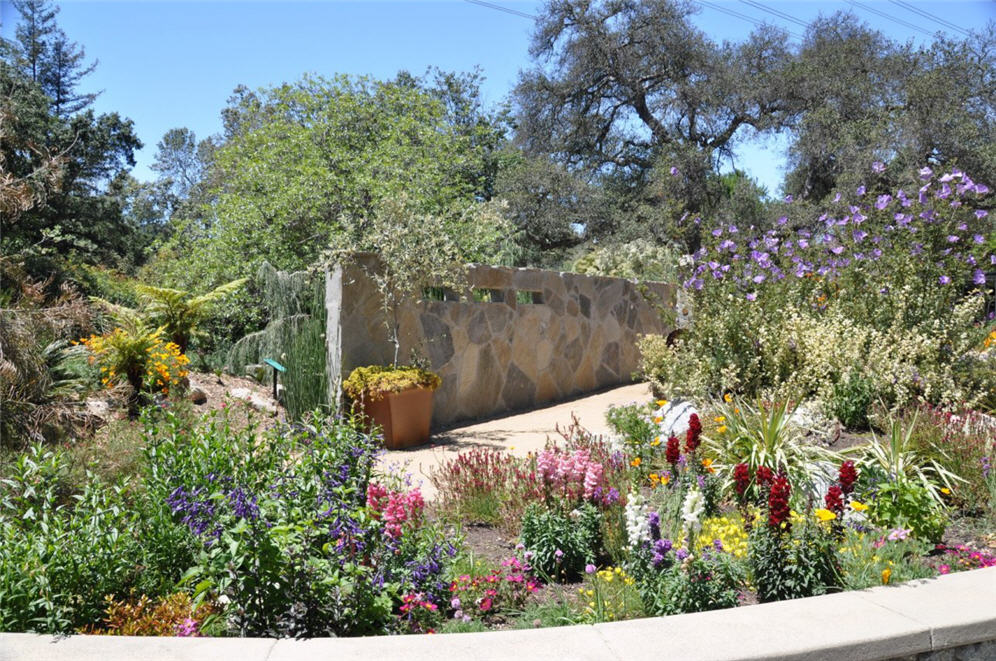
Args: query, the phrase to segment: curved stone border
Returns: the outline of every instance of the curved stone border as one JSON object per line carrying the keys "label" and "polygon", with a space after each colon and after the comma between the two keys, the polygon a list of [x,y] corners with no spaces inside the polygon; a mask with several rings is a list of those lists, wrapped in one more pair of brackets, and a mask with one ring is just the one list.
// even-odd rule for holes
{"label": "curved stone border", "polygon": [[55,637],[30,634],[0,634],[0,661],[74,660],[115,661],[120,659],[204,661],[231,659],[246,661],[374,660],[391,658],[401,661],[463,659],[541,659],[618,660],[843,659],[996,659],[996,568],[959,573],[901,585],[703,613],[583,626],[486,633],[304,640],[147,638],[88,636]]}

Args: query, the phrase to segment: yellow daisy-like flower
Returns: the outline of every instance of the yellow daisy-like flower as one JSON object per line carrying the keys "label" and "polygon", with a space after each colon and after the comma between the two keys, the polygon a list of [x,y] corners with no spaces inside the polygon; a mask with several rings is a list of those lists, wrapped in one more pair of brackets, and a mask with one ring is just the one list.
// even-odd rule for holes
{"label": "yellow daisy-like flower", "polygon": [[940,488],[940,492],[946,495],[950,495],[951,491],[951,490],[945,487],[941,487],[943,488]]}
{"label": "yellow daisy-like flower", "polygon": [[713,461],[711,458],[704,458],[701,463],[704,469],[705,469],[710,473],[715,473],[715,468],[712,467]]}
{"label": "yellow daisy-like flower", "polygon": [[883,585],[888,585],[891,577],[892,571],[890,568],[885,568],[881,573],[881,581]]}
{"label": "yellow daisy-like flower", "polygon": [[725,416],[719,415],[721,416],[718,416],[714,417],[714,421],[718,423],[722,423],[726,420]]}
{"label": "yellow daisy-like flower", "polygon": [[837,518],[836,514],[828,509],[821,508],[814,511],[815,514],[819,520],[824,522],[833,520]]}
{"label": "yellow daisy-like flower", "polygon": [[723,398],[726,403],[730,403],[734,400],[733,399],[732,395],[729,393],[725,393],[727,394],[724,394]]}
{"label": "yellow daisy-like flower", "polygon": [[661,443],[661,441],[659,437],[657,437],[649,444],[653,447],[659,446]]}
{"label": "yellow daisy-like flower", "polygon": [[633,467],[639,467],[643,460],[639,457],[635,457],[629,464]]}
{"label": "yellow daisy-like flower", "polygon": [[663,407],[667,405],[668,401],[664,399],[661,399],[656,401],[657,406],[659,407]]}
{"label": "yellow daisy-like flower", "polygon": [[726,425],[720,425],[722,426],[718,427],[717,432],[721,434],[726,432],[728,430],[727,429]]}
{"label": "yellow daisy-like flower", "polygon": [[855,511],[862,512],[866,511],[868,509],[868,505],[862,503],[858,501],[853,501],[849,504]]}

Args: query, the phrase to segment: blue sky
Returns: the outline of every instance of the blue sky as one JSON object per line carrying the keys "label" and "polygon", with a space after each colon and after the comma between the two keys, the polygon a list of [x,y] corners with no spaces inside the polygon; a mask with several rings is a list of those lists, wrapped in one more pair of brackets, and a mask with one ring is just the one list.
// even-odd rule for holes
{"label": "blue sky", "polygon": [[[241,84],[254,88],[299,79],[306,71],[328,76],[338,73],[367,74],[380,78],[391,77],[402,69],[421,74],[429,66],[465,72],[479,65],[487,79],[483,89],[487,102],[502,101],[514,85],[519,70],[530,65],[528,49],[532,20],[460,0],[359,1],[315,0],[308,2],[276,2],[233,0],[160,2],[128,0],[62,0],[58,22],[71,39],[85,46],[88,55],[101,63],[83,86],[103,92],[95,104],[97,111],[116,111],[132,119],[144,146],[133,174],[140,179],[151,179],[156,174],[149,170],[157,142],[169,128],[187,126],[203,138],[221,130],[220,112],[234,87]],[[897,2],[863,0],[857,8],[846,2],[759,0],[760,4],[804,21],[850,6],[863,20],[895,39],[923,42],[930,37],[874,12],[880,12],[932,32],[943,27]],[[765,20],[801,33],[803,28],[740,0],[705,1],[695,22],[715,40],[743,40],[754,27],[751,21],[719,11],[716,7],[761,21]],[[736,163],[775,193],[782,176],[784,143],[775,139],[741,145]],[[966,29],[979,28],[996,16],[996,3],[990,0],[954,0],[906,3]],[[543,3],[524,0],[492,0],[494,4],[535,15]],[[3,35],[11,37],[16,17],[8,0],[0,0]]]}

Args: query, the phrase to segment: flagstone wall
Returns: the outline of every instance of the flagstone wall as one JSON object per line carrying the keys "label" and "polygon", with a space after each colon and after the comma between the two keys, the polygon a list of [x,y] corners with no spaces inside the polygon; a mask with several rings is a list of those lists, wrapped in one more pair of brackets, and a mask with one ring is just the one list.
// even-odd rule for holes
{"label": "flagstone wall", "polygon": [[[661,283],[638,283],[627,280],[539,270],[470,265],[467,272],[468,289],[461,292],[435,290],[438,299],[404,305],[400,311],[401,361],[407,363],[414,348],[444,380],[435,397],[433,424],[437,426],[527,408],[631,381],[639,359],[636,342],[640,334],[670,332],[660,312],[674,308],[675,286]],[[391,363],[393,352],[376,288],[363,269],[353,266],[327,273],[328,332],[330,383],[337,384],[356,366]],[[374,256],[361,256],[366,269],[376,266]]]}

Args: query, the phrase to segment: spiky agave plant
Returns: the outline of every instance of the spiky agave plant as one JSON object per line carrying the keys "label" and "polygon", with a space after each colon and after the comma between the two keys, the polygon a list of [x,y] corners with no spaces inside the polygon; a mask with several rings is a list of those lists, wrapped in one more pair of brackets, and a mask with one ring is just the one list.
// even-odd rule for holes
{"label": "spiky agave plant", "polygon": [[163,327],[166,336],[179,347],[182,353],[186,353],[190,342],[201,333],[199,326],[210,317],[214,305],[243,285],[248,279],[241,278],[219,286],[209,292],[196,296],[187,291],[146,285],[137,286],[145,306],[144,313],[152,324]]}

